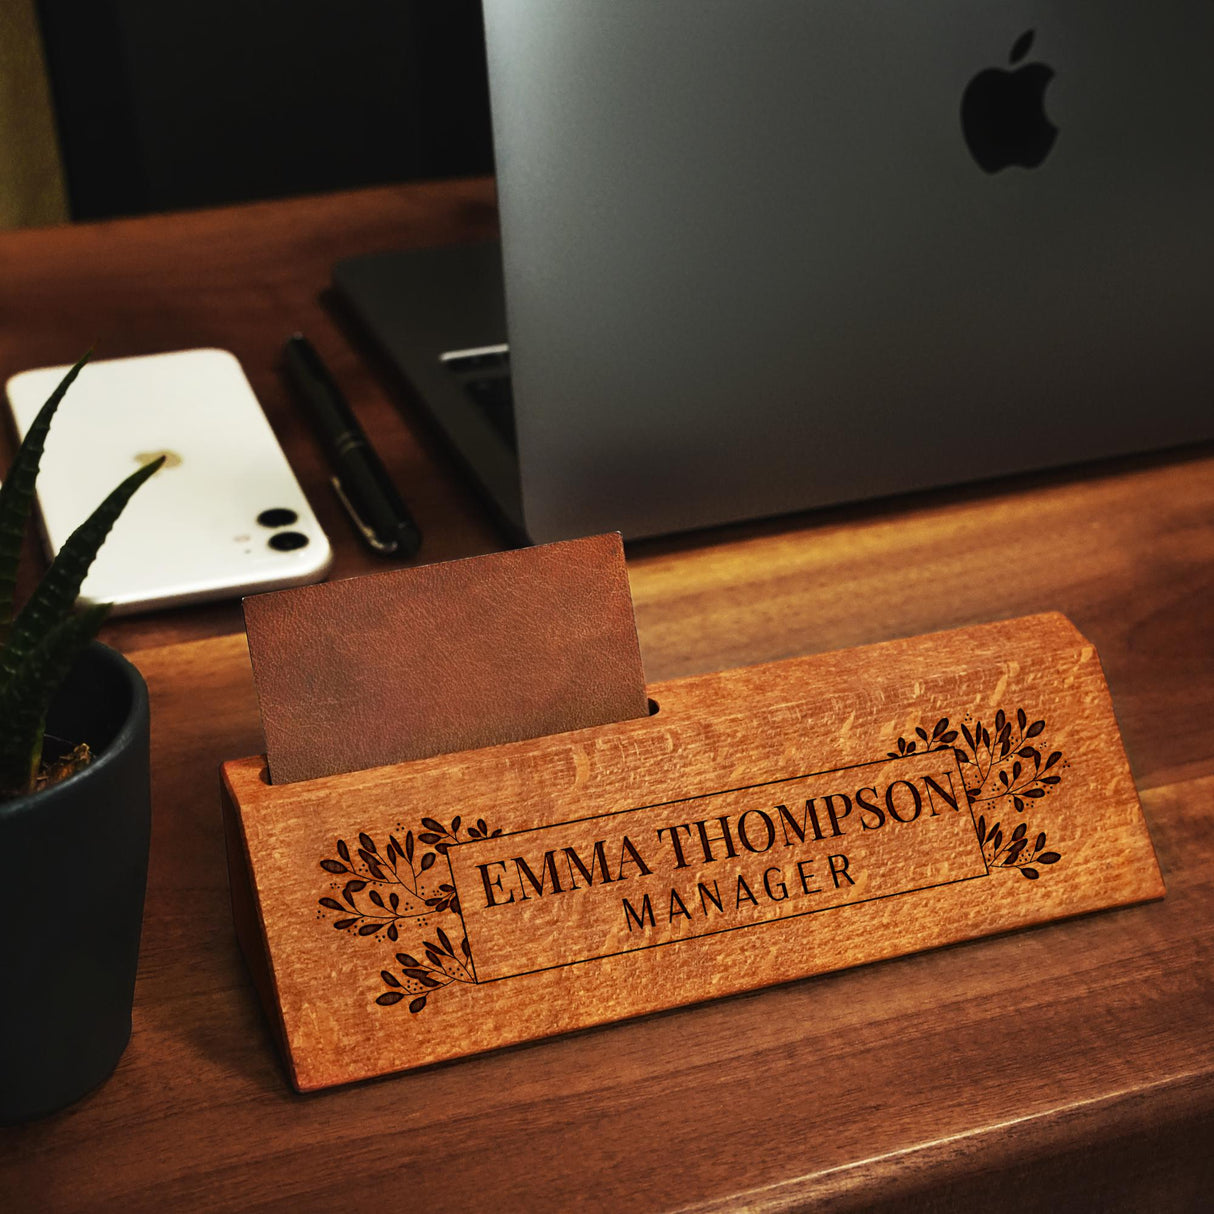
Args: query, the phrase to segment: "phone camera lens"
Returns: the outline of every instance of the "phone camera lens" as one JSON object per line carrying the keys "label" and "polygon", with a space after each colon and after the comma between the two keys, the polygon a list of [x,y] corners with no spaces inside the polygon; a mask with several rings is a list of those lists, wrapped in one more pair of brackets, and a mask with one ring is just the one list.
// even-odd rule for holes
{"label": "phone camera lens", "polygon": [[309,539],[305,534],[295,531],[283,531],[271,536],[267,544],[272,548],[279,551],[289,551],[298,549],[308,545]]}
{"label": "phone camera lens", "polygon": [[[296,512],[287,508],[271,508],[263,511],[257,516],[257,522],[261,525],[268,528],[275,528],[294,524],[299,519]],[[293,547],[303,546],[298,544]]]}

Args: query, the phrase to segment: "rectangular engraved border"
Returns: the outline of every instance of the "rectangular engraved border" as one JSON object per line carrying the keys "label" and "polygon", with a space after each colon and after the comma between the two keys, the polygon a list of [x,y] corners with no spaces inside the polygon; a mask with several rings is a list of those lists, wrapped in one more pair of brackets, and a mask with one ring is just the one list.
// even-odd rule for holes
{"label": "rectangular engraved border", "polygon": [[[923,885],[913,885],[906,888],[825,906],[808,908],[755,922],[717,928],[674,939],[663,940],[538,967],[482,978],[476,972],[476,947],[462,909],[463,899],[461,892],[459,918],[470,949],[469,960],[476,985],[483,985],[669,946],[678,945],[729,933],[779,925],[811,915],[820,914],[989,877],[990,869],[978,836],[973,804],[966,805],[973,832],[973,843],[985,871]],[[925,754],[915,754],[874,760],[790,776],[663,801],[574,818],[506,832],[494,837],[495,842],[559,829],[564,827],[698,801],[707,801],[730,794],[774,787],[807,779],[914,761],[921,762]],[[963,791],[965,779],[954,753],[951,764]],[[446,857],[452,885],[459,890],[449,848]],[[460,842],[456,847],[478,846],[488,840]]]}

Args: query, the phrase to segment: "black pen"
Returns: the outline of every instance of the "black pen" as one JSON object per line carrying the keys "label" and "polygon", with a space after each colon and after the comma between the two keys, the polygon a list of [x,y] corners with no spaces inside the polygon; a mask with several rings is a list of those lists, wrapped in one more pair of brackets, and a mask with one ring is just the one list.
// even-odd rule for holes
{"label": "black pen", "polygon": [[410,559],[420,547],[421,534],[366,435],[318,354],[301,333],[288,338],[283,355],[285,371],[309,418],[333,468],[332,485],[367,545],[376,553]]}

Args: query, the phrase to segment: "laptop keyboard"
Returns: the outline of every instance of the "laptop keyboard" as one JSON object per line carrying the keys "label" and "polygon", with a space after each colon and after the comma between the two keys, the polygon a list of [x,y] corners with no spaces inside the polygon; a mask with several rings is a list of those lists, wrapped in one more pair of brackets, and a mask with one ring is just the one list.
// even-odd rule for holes
{"label": "laptop keyboard", "polygon": [[517,451],[512,384],[510,373],[508,348],[503,345],[462,351],[452,351],[441,355],[441,360],[448,371],[454,375],[468,396],[511,450]]}

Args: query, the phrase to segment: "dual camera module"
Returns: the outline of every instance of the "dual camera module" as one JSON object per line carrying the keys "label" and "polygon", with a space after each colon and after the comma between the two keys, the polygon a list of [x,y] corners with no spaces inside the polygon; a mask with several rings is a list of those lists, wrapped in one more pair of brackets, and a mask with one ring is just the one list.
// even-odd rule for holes
{"label": "dual camera module", "polygon": [[307,546],[310,542],[308,536],[298,530],[286,530],[298,521],[298,513],[288,508],[271,508],[262,511],[257,517],[258,524],[275,532],[267,541],[269,548],[282,552],[293,551]]}

